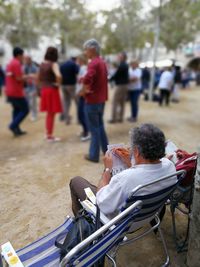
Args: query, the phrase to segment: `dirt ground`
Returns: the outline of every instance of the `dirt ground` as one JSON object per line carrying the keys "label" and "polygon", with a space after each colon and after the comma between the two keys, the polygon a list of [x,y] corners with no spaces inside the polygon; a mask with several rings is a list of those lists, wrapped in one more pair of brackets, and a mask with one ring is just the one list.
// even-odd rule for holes
{"label": "dirt ground", "polygon": [[[70,126],[66,126],[58,120],[56,122],[55,133],[63,139],[60,143],[47,143],[44,139],[44,114],[39,113],[39,119],[35,122],[31,122],[29,118],[23,123],[22,128],[28,131],[28,135],[18,138],[14,138],[8,130],[7,127],[10,120],[11,112],[10,106],[6,104],[4,98],[0,97],[0,102],[0,244],[10,240],[16,249],[28,244],[52,230],[64,221],[67,215],[71,215],[69,185],[70,178],[74,176],[80,175],[95,183],[100,179],[103,168],[102,159],[99,164],[87,162],[83,159],[83,155],[87,153],[89,144],[80,142],[78,134],[81,130],[75,119],[75,107],[72,106],[73,122]],[[176,143],[178,147],[183,148],[189,152],[196,151],[200,143],[200,110],[199,106],[200,92],[200,88],[194,87],[181,92],[181,102],[178,104],[171,103],[170,107],[164,107],[160,108],[157,103],[140,101],[140,111],[138,123],[132,124],[126,121],[122,124],[109,125],[107,122],[110,116],[111,110],[111,102],[107,102],[105,118],[107,131],[110,143],[129,142],[129,137],[128,133],[130,128],[140,123],[151,122],[159,126],[165,133],[167,138],[172,140]],[[128,249],[123,248],[119,255],[120,266],[132,266],[139,267],[143,266],[156,267],[161,265],[163,258],[163,254],[160,241],[152,234],[143,241],[139,241],[134,244]],[[184,254],[176,254],[172,236],[172,228],[170,215],[168,211],[162,225],[169,249],[171,260],[171,266],[176,266],[180,267],[184,266]],[[182,234],[185,228],[185,219],[182,215],[177,214],[179,230]],[[127,102],[126,111],[126,118],[129,114],[129,105]],[[110,90],[110,99],[114,91]]]}

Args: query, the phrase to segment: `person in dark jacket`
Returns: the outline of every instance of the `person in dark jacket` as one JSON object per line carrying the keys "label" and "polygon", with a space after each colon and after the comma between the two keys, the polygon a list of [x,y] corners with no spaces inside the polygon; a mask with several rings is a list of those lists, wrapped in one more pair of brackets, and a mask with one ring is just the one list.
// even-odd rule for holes
{"label": "person in dark jacket", "polygon": [[116,71],[110,79],[110,81],[114,81],[116,86],[113,98],[112,107],[112,113],[110,123],[123,122],[124,114],[125,101],[126,99],[128,86],[129,80],[128,70],[129,68],[127,62],[126,63],[127,58],[126,53],[123,52],[119,54],[119,65]]}
{"label": "person in dark jacket", "polygon": [[171,100],[176,103],[178,103],[180,100],[180,91],[182,79],[181,76],[181,67],[179,66],[175,66],[174,69],[174,85],[173,89],[172,98]]}
{"label": "person in dark jacket", "polygon": [[74,98],[75,101],[75,93],[76,87],[77,77],[79,70],[78,66],[75,61],[75,58],[72,58],[68,60],[61,65],[60,70],[62,77],[62,83],[63,103],[63,110],[64,110],[62,118],[65,120],[66,124],[70,124],[71,119],[70,112],[71,102]]}

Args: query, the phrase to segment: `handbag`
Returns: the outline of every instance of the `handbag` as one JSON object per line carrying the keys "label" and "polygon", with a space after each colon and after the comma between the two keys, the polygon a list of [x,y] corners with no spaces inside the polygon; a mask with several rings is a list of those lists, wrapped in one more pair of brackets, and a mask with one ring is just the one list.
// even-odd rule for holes
{"label": "handbag", "polygon": [[185,151],[179,149],[176,152],[178,156],[178,160],[175,165],[176,169],[176,171],[183,170],[187,171],[186,172],[186,175],[180,184],[181,186],[186,187],[192,185],[193,182],[197,164],[197,152],[190,154]]}
{"label": "handbag", "polygon": [[[71,226],[68,230],[67,233],[62,233],[58,235],[55,241],[55,246],[59,248],[60,250],[60,263],[67,254],[68,252],[78,244],[89,236],[101,227],[100,218],[100,211],[97,205],[97,211],[95,223],[89,214],[84,210],[83,209],[79,211],[78,215],[73,219]],[[96,262],[93,266],[95,267],[99,267],[104,266],[104,257],[101,258],[101,259]],[[62,242],[60,241],[65,240]],[[90,245],[89,243],[88,248]]]}

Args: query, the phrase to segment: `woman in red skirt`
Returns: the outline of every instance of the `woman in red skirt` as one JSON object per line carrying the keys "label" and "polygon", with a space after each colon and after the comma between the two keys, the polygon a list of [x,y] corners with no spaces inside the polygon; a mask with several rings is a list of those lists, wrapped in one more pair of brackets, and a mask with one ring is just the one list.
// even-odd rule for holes
{"label": "woman in red skirt", "polygon": [[58,52],[56,48],[54,47],[48,47],[43,61],[40,66],[38,77],[38,81],[41,89],[41,94],[40,111],[42,112],[46,112],[46,139],[49,141],[59,141],[60,139],[53,136],[53,134],[54,122],[56,113],[61,113],[62,111],[62,106],[59,91],[59,86],[61,82],[61,76],[57,62],[58,58]]}

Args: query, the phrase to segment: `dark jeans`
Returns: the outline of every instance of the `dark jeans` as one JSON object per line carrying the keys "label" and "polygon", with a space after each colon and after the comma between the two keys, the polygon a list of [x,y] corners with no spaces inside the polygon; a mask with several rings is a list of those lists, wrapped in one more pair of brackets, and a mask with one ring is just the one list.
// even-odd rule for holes
{"label": "dark jeans", "polygon": [[85,102],[84,98],[83,97],[79,97],[78,100],[78,119],[82,127],[83,127],[83,131],[84,135],[87,135],[88,133],[89,132],[87,123],[84,110]]}
{"label": "dark jeans", "polygon": [[100,148],[101,147],[104,154],[107,150],[108,141],[107,136],[104,127],[103,117],[104,111],[104,103],[100,104],[85,104],[85,113],[89,129],[91,133],[91,139],[89,151],[89,158],[92,160],[97,161],[99,160]]}
{"label": "dark jeans", "polygon": [[12,114],[12,121],[9,126],[11,130],[18,129],[20,124],[25,118],[28,115],[29,111],[28,103],[26,99],[27,98],[21,97],[23,98],[8,97],[8,102],[12,105],[13,109]]}
{"label": "dark jeans", "polygon": [[159,100],[160,107],[162,105],[164,100],[165,100],[165,104],[168,105],[169,105],[170,93],[170,91],[166,89],[160,89],[160,102]]}
{"label": "dark jeans", "polygon": [[134,91],[129,91],[129,95],[131,107],[131,118],[137,119],[139,107],[138,104],[141,91],[142,90],[132,90]]}

